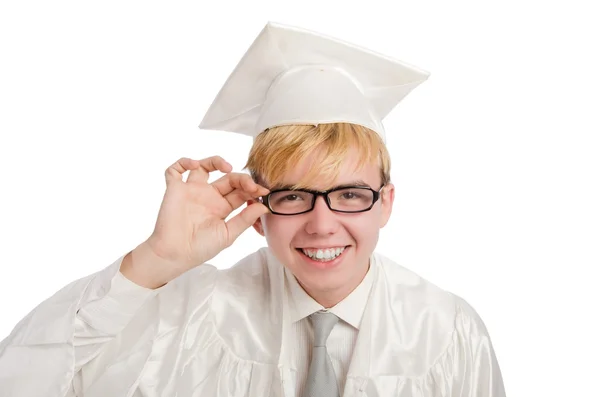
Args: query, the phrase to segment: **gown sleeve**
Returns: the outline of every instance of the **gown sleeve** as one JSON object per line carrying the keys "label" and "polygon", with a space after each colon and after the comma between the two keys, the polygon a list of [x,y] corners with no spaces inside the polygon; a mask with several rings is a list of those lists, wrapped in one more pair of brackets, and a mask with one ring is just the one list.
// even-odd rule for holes
{"label": "gown sleeve", "polygon": [[77,312],[75,317],[73,341],[75,360],[75,372],[77,372],[86,364],[98,355],[106,345],[106,343],[112,341],[127,325],[144,304],[162,289],[149,289],[139,286],[126,278],[121,272],[117,272],[112,279],[109,291],[105,296],[82,306]]}
{"label": "gown sleeve", "polygon": [[101,271],[71,283],[40,304],[18,323],[9,336],[0,343],[0,397],[16,396],[23,397],[35,396],[62,397],[74,395],[73,387],[73,378],[78,371],[101,353],[103,348],[118,335],[145,303],[152,299],[159,291],[146,289],[127,280],[119,271],[123,256],[114,263]]}
{"label": "gown sleeve", "polygon": [[462,298],[456,296],[457,302],[456,331],[455,337],[453,368],[452,397],[506,397],[501,371],[487,329],[477,312]]}

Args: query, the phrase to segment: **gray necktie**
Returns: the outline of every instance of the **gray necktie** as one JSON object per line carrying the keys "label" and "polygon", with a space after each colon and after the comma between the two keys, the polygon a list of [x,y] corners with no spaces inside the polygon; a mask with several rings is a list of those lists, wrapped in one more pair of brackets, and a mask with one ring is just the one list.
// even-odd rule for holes
{"label": "gray necktie", "polygon": [[303,397],[339,397],[338,385],[333,366],[326,347],[326,342],[333,328],[338,321],[338,317],[332,313],[326,312],[317,312],[308,317],[313,324],[314,334],[314,344],[312,354],[312,358],[309,369],[309,372]]}

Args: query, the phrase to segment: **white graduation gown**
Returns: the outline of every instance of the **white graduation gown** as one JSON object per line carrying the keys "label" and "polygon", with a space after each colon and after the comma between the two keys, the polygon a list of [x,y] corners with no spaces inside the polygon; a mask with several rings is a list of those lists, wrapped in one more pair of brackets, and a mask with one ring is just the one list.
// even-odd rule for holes
{"label": "white graduation gown", "polygon": [[[98,346],[91,346],[87,364],[76,372],[74,348],[74,320],[80,308],[105,296],[120,266],[122,258],[102,271],[72,283],[41,304],[19,323],[8,338],[0,343],[0,397],[83,397],[226,396],[230,397],[267,396],[294,397],[296,381],[290,348],[291,326],[288,308],[288,291],[282,266],[267,248],[262,248],[229,269],[219,270],[207,264],[190,271],[153,293],[118,332],[108,331],[105,338],[98,338]],[[486,327],[475,311],[462,299],[437,287],[376,252],[370,260],[376,272],[342,396],[505,397],[501,374]]]}

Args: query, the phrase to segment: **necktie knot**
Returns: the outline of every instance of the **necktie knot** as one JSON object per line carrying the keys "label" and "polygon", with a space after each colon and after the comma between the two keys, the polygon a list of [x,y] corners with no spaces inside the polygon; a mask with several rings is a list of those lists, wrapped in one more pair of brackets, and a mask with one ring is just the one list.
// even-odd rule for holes
{"label": "necktie knot", "polygon": [[309,318],[313,326],[314,332],[314,347],[325,346],[328,338],[333,328],[339,319],[335,314],[328,312],[316,312],[309,316]]}

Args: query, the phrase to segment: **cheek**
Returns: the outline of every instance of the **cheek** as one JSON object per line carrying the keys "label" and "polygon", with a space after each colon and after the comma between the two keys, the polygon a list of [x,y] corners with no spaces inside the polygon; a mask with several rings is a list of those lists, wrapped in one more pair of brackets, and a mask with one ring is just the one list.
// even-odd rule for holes
{"label": "cheek", "polygon": [[291,219],[285,219],[272,215],[267,215],[263,222],[263,226],[267,243],[272,247],[276,247],[285,245],[289,245],[292,239],[296,233],[298,228]]}
{"label": "cheek", "polygon": [[374,213],[367,217],[362,217],[353,222],[347,224],[346,228],[360,248],[371,249],[378,239],[379,227],[379,218],[378,214]]}

